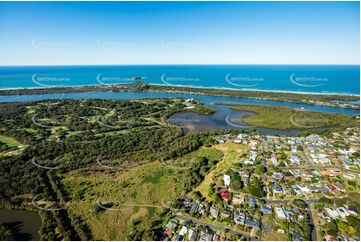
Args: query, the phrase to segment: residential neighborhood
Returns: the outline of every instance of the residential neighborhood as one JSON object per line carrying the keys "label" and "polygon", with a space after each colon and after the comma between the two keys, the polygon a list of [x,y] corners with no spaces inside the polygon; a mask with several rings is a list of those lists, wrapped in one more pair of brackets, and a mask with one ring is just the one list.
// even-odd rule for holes
{"label": "residential neighborhood", "polygon": [[213,173],[207,191],[193,191],[187,196],[179,199],[172,204],[172,215],[165,225],[164,230],[165,240],[181,241],[186,240],[214,241],[225,240],[289,240],[296,241],[319,240],[333,241],[337,240],[348,241],[356,241],[360,239],[359,208],[359,178],[359,132],[355,129],[347,129],[341,133],[335,132],[326,136],[311,134],[304,137],[296,137],[257,135],[243,133],[236,135],[229,134],[214,136],[220,146],[230,144],[233,149],[244,148],[244,152],[237,156],[228,164],[219,164]]}

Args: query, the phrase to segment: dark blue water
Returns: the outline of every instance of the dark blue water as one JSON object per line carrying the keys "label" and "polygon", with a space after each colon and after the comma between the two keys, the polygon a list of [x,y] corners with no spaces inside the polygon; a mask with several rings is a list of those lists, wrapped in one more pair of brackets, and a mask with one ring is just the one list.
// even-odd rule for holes
{"label": "dark blue water", "polygon": [[0,67],[0,89],[9,88],[59,87],[65,86],[100,85],[130,83],[137,81],[142,81],[154,84],[202,87],[225,88],[248,90],[260,90],[329,93],[352,94],[360,95],[360,67],[355,65],[344,66],[342,65],[168,65],[154,65],[142,66],[138,65],[136,66],[54,66],[32,67]]}
{"label": "dark blue water", "polygon": [[341,108],[318,105],[311,105],[287,102],[280,102],[267,100],[247,98],[242,98],[222,96],[214,96],[198,94],[182,94],[163,92],[117,92],[108,91],[104,92],[90,92],[50,94],[24,95],[4,96],[0,96],[0,102],[26,102],[53,99],[95,99],[126,100],[136,99],[157,98],[194,98],[212,107],[217,108],[221,105],[216,105],[213,103],[220,102],[246,104],[258,104],[271,105],[284,106],[294,108],[304,108],[305,110],[335,113],[340,113],[354,115],[359,115],[359,110]]}

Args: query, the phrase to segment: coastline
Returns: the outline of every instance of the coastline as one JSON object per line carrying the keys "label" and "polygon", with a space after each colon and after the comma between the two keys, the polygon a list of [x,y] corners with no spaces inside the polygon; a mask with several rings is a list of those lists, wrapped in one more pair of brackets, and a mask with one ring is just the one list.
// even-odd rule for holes
{"label": "coastline", "polygon": [[308,92],[296,91],[292,91],[286,90],[288,91],[277,90],[257,89],[239,89],[235,88],[219,87],[199,87],[195,86],[179,85],[175,85],[157,84],[149,84],[152,86],[173,87],[179,87],[199,89],[223,90],[237,91],[242,92],[242,91],[247,92],[251,91],[252,92],[274,93],[297,94],[301,94],[320,95],[330,95],[343,96],[360,97],[360,94],[341,93],[321,92]]}
{"label": "coastline", "polygon": [[95,85],[66,86],[62,87],[39,87],[4,89],[0,90],[0,96],[4,97],[9,96],[38,95],[62,93],[78,93],[98,91],[99,92],[105,92],[109,91],[114,92],[158,92],[184,94],[216,96],[225,96],[237,98],[245,98],[294,103],[317,105],[358,110],[360,109],[360,95],[349,95],[326,93],[309,93],[299,92],[277,91],[251,90],[242,90],[230,88],[207,88],[167,85],[159,84],[157,85],[144,82],[134,82],[130,84]]}
{"label": "coastline", "polygon": [[[360,94],[343,93],[327,92],[314,92],[296,91],[284,90],[286,91],[280,90],[256,89],[241,89],[225,87],[207,87],[187,85],[178,85],[156,84],[150,83],[147,85],[152,86],[166,87],[175,88],[186,88],[206,90],[219,90],[245,92],[250,92],[271,93],[294,94],[314,95],[337,96],[360,97]],[[82,85],[66,86],[38,87],[22,87],[4,88],[0,88],[0,92],[7,91],[18,91],[35,90],[52,89],[75,88],[98,88],[96,87],[103,88],[109,88],[122,86],[136,84],[136,82],[132,83],[122,84],[98,85],[99,84],[90,85]]]}

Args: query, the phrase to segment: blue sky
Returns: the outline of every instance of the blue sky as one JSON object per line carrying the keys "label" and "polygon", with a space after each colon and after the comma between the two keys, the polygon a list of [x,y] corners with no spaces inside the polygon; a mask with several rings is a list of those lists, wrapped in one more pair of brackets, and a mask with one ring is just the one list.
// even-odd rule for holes
{"label": "blue sky", "polygon": [[70,65],[133,64],[359,64],[360,54],[359,2],[129,2],[0,2],[0,65]]}

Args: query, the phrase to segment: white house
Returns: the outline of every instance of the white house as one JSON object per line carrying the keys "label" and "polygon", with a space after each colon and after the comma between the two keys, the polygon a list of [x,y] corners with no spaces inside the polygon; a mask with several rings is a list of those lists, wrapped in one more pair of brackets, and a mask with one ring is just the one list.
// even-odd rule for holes
{"label": "white house", "polygon": [[226,175],[226,173],[223,177],[224,184],[225,186],[229,186],[231,181],[231,179],[230,175]]}

